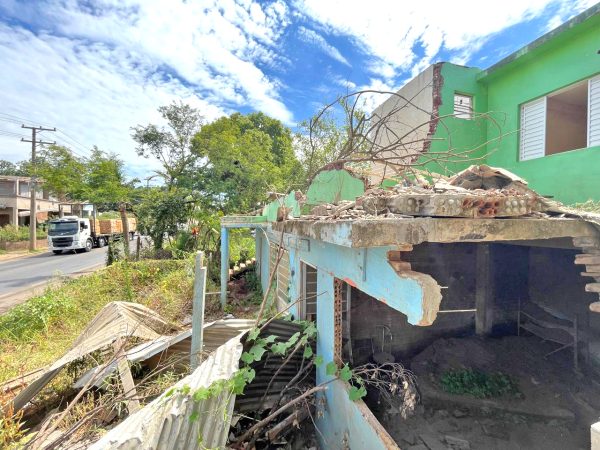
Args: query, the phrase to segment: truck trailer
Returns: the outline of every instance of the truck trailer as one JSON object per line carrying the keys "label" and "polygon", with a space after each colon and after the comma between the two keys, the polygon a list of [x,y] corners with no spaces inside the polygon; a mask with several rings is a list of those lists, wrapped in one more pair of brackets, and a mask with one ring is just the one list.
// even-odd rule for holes
{"label": "truck trailer", "polygon": [[[87,252],[91,251],[95,247],[103,247],[108,244],[110,239],[118,239],[122,238],[122,232],[121,221],[117,219],[96,219],[82,218],[78,216],[66,216],[61,218],[48,221],[48,249],[58,255],[64,251]],[[128,219],[129,231],[129,240],[133,239],[137,224],[135,218]]]}

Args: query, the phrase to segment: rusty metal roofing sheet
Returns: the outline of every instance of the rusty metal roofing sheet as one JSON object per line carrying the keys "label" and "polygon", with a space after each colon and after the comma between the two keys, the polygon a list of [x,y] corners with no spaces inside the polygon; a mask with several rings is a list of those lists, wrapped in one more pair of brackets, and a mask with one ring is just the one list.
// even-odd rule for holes
{"label": "rusty metal roofing sheet", "polygon": [[[211,448],[220,449],[225,448],[236,396],[225,391],[217,396],[195,403],[190,395],[197,389],[210,386],[215,380],[228,379],[239,369],[239,361],[243,348],[240,340],[243,332],[221,346],[204,361],[192,374],[178,382],[174,387],[176,392],[169,397],[165,393],[115,427],[89,448],[89,450],[190,450]],[[177,389],[189,385],[190,392],[185,394]],[[190,421],[190,417],[197,415],[198,420]]]}

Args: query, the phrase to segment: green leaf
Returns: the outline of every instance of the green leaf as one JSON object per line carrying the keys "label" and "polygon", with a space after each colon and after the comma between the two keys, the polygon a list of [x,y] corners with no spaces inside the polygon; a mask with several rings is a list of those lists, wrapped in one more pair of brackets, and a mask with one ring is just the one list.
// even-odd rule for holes
{"label": "green leaf", "polygon": [[304,331],[304,333],[307,337],[311,338],[315,336],[317,333],[317,329],[314,323],[312,322],[311,321]]}
{"label": "green leaf", "polygon": [[338,369],[336,363],[332,361],[333,362],[329,362],[326,366],[326,374],[330,376],[334,376],[336,373]]}
{"label": "green leaf", "polygon": [[254,345],[250,350],[249,353],[253,355],[253,359],[256,361],[260,361],[266,350],[263,346],[258,345]]}
{"label": "green leaf", "polygon": [[304,348],[304,352],[303,357],[305,358],[309,358],[313,355],[313,351],[311,347],[308,345]]}
{"label": "green leaf", "polygon": [[243,376],[247,383],[251,383],[254,379],[256,375],[256,373],[254,369],[247,369],[249,370],[244,370],[243,375]]}
{"label": "green leaf", "polygon": [[315,366],[318,367],[319,367],[323,364],[324,360],[323,356],[321,355],[317,355],[314,359],[313,361]]}
{"label": "green leaf", "polygon": [[295,332],[290,338],[288,342],[290,347],[296,343],[300,337],[300,332]]}
{"label": "green leaf", "polygon": [[254,355],[250,353],[246,352],[244,352],[241,356],[241,360],[247,364],[252,364],[250,363],[254,362]]}
{"label": "green leaf", "polygon": [[192,388],[188,385],[184,385],[181,389],[182,394],[184,395],[188,395],[191,389]]}
{"label": "green leaf", "polygon": [[194,422],[198,420],[199,418],[199,412],[195,411],[189,416],[189,420],[190,422]]}
{"label": "green leaf", "polygon": [[194,401],[198,402],[209,398],[210,396],[210,392],[209,388],[199,388],[199,389],[195,391],[192,397]]}
{"label": "green leaf", "polygon": [[245,388],[247,383],[243,375],[238,373],[237,375],[232,378],[232,392],[237,395],[243,394]]}
{"label": "green leaf", "polygon": [[165,394],[165,398],[168,398],[172,396],[175,391],[175,388],[172,388],[168,390]]}
{"label": "green leaf", "polygon": [[249,331],[248,338],[249,341],[254,341],[258,337],[260,333],[260,329],[255,327]]}
{"label": "green leaf", "polygon": [[284,355],[288,347],[287,347],[285,343],[276,343],[271,346],[271,350],[274,354],[279,355]]}
{"label": "green leaf", "polygon": [[348,382],[352,377],[352,371],[349,367],[348,364],[345,364],[339,373],[339,378],[343,381]]}
{"label": "green leaf", "polygon": [[351,401],[355,401],[360,399],[367,395],[366,387],[362,386],[359,388],[355,386],[352,386],[349,392],[349,398]]}
{"label": "green leaf", "polygon": [[275,342],[275,341],[277,338],[278,337],[274,335],[270,335],[264,339],[265,343],[269,343],[268,344]]}

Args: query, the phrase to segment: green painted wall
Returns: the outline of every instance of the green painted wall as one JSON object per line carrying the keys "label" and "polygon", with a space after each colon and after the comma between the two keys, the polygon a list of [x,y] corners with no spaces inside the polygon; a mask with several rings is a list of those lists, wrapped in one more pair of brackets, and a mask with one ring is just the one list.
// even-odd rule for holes
{"label": "green painted wall", "polygon": [[347,170],[327,170],[317,174],[308,189],[306,194],[307,198],[306,205],[315,205],[325,203],[334,203],[343,200],[354,200],[363,194],[365,190],[364,182],[360,179],[352,175]]}
{"label": "green painted wall", "polygon": [[[485,154],[485,147],[481,145],[486,141],[485,137],[487,132],[487,120],[478,114],[484,114],[488,111],[486,91],[486,87],[477,81],[477,75],[482,71],[477,68],[470,68],[449,63],[443,63],[441,70],[442,81],[441,98],[441,103],[439,107],[439,120],[429,154],[420,161],[431,159],[431,154],[438,153],[442,154],[452,149],[457,156],[453,156],[453,162],[449,163],[444,161],[440,164],[434,161],[428,163],[426,168],[434,172],[449,175],[453,174],[477,162],[476,158],[482,158]],[[470,120],[457,118],[452,116],[454,108],[454,93],[468,94],[474,96],[474,118]]]}
{"label": "green painted wall", "polygon": [[[497,69],[480,79],[480,83],[488,86],[488,109],[506,114],[506,121],[503,127],[504,136],[498,145],[489,145],[488,150],[489,155],[486,160],[489,165],[504,167],[526,179],[532,188],[543,195],[551,195],[566,203],[582,202],[589,199],[600,200],[600,147],[595,147],[546,156],[538,159],[520,162],[518,153],[519,141],[518,131],[520,105],[573,83],[590,77],[600,72],[600,57],[597,53],[600,48],[600,14],[555,37],[523,57],[523,61],[518,60]],[[488,126],[488,139],[499,136]]]}
{"label": "green painted wall", "polygon": [[292,191],[286,195],[283,199],[274,200],[263,208],[263,213],[262,215],[267,217],[267,221],[273,222],[277,220],[277,212],[280,206],[284,206],[291,209],[291,215],[294,217],[299,217],[301,212],[299,203],[296,199],[296,192]]}

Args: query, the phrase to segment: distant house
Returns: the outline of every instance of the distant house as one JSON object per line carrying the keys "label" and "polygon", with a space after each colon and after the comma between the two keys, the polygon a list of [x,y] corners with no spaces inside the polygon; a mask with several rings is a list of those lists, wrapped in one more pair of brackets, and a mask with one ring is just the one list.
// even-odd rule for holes
{"label": "distant house", "polygon": [[[477,149],[473,156],[492,166],[505,168],[528,180],[532,188],[543,195],[552,196],[565,203],[583,202],[589,199],[600,200],[600,3],[485,70],[443,62],[432,65],[404,86],[397,94],[413,101],[418,108],[405,108],[398,112],[397,127],[411,128],[428,121],[433,125],[414,132],[422,134],[412,141],[420,152],[440,152],[449,149],[448,138],[454,151]],[[475,162],[466,161],[441,167],[430,166],[430,170],[456,172]],[[392,97],[376,109],[376,113],[383,115],[398,105],[399,97]]]}
{"label": "distant house", "polygon": [[[29,224],[30,210],[30,184],[31,180],[29,177],[9,176],[0,176],[0,226],[11,225],[25,225]],[[42,189],[37,192],[37,219],[39,223],[48,220],[48,214],[59,213],[59,204],[58,200],[52,197],[47,190]]]}

